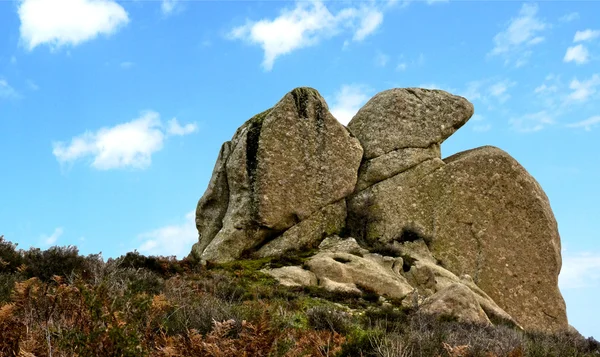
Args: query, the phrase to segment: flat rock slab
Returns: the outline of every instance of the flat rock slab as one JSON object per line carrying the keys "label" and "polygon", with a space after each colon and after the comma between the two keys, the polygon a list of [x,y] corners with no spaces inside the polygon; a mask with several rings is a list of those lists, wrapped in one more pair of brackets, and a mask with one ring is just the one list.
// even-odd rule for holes
{"label": "flat rock slab", "polygon": [[346,213],[346,200],[341,200],[324,207],[309,217],[285,231],[282,235],[267,243],[258,249],[253,255],[255,258],[274,257],[280,257],[288,251],[293,250],[299,251],[305,249],[315,248],[320,244],[324,237],[339,233],[345,227]]}
{"label": "flat rock slab", "polygon": [[357,287],[364,286],[380,295],[394,298],[401,299],[414,290],[408,283],[404,277],[396,273],[392,268],[381,265],[375,260],[346,253],[328,252],[323,253],[319,253],[307,260],[305,264],[317,277],[320,281],[324,278],[340,284],[346,284]]}
{"label": "flat rock slab", "polygon": [[468,121],[475,111],[473,105],[466,99],[441,90],[432,90],[417,88],[395,88],[378,93],[361,108],[347,126],[360,141],[364,149],[364,159],[371,159],[399,149],[408,148],[427,148],[434,144],[440,144]]}
{"label": "flat rock slab", "polygon": [[439,145],[435,144],[428,148],[408,148],[395,150],[375,158],[363,162],[360,167],[358,176],[358,180],[355,191],[360,191],[378,182],[382,181],[405,171],[427,160],[436,158],[441,160],[441,154]]}

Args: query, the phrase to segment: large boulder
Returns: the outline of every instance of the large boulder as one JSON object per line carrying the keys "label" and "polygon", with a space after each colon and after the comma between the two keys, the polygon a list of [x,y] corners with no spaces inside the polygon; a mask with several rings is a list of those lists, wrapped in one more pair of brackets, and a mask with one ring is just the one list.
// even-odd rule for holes
{"label": "large boulder", "polygon": [[457,274],[468,274],[472,276],[476,284],[487,293],[525,328],[552,332],[566,330],[568,326],[565,303],[558,287],[558,278],[561,268],[561,247],[557,224],[546,195],[535,179],[510,155],[496,147],[484,147],[457,154],[444,160],[446,165],[431,175],[433,185],[431,189],[438,198],[435,205],[433,235],[431,251],[441,264]]}
{"label": "large boulder", "polygon": [[459,276],[465,274],[472,276],[475,284],[488,294],[496,303],[526,329],[554,332],[564,330],[568,327],[564,301],[557,285],[561,265],[560,240],[555,219],[546,196],[537,182],[518,162],[502,150],[492,147],[484,147],[457,154],[435,164],[430,160],[357,193],[348,200],[349,220],[353,233],[360,235],[365,242],[389,243],[410,241],[421,236],[427,242],[430,250],[439,265]]}
{"label": "large boulder", "polygon": [[[350,135],[349,131],[332,116],[325,101],[316,90],[309,88],[296,88],[285,96],[272,108],[253,117],[238,129],[227,149],[222,150],[209,189],[200,201],[196,216],[200,237],[199,242],[193,253],[203,261],[224,262],[237,259],[243,254],[282,234],[289,228],[307,219],[323,208],[344,198],[354,190],[363,151],[358,140]],[[311,227],[322,227],[325,232],[316,232],[307,228],[315,236],[334,233],[330,228],[335,223],[327,222],[323,224],[312,222]],[[222,199],[220,204],[207,204],[217,199]],[[225,203],[227,208],[223,214]]]}
{"label": "large boulder", "polygon": [[468,323],[484,325],[491,325],[491,322],[483,309],[478,302],[475,295],[469,288],[462,284],[454,283],[443,289],[426,299],[421,308],[421,312],[429,314],[442,315],[455,317],[458,321]]}
{"label": "large boulder", "polygon": [[412,148],[426,148],[440,144],[462,126],[473,115],[474,109],[473,105],[466,99],[441,90],[432,90],[417,88],[395,88],[378,93],[361,108],[347,126],[360,141],[364,149],[364,159],[371,159],[399,149]]}

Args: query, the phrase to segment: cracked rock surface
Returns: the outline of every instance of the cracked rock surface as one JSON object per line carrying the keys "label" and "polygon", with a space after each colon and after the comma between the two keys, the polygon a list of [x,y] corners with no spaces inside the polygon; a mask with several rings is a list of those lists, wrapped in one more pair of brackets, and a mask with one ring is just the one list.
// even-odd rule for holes
{"label": "cracked rock surface", "polygon": [[324,100],[315,89],[302,87],[287,93],[274,107],[249,119],[221,149],[207,190],[198,203],[196,217],[199,239],[191,253],[201,261],[225,262],[247,257],[259,258],[280,257],[290,252],[319,248],[302,266],[284,267],[267,271],[283,284],[317,286],[330,290],[360,293],[364,287],[407,304],[426,305],[431,312],[452,314],[465,321],[480,322],[508,321],[527,330],[554,332],[568,330],[565,304],[558,286],[558,277],[562,264],[557,224],[546,195],[533,177],[511,156],[498,148],[487,146],[465,151],[441,160],[441,143],[467,122],[474,112],[473,105],[463,98],[444,91],[415,88],[395,88],[378,93],[361,108],[346,128],[331,115]]}

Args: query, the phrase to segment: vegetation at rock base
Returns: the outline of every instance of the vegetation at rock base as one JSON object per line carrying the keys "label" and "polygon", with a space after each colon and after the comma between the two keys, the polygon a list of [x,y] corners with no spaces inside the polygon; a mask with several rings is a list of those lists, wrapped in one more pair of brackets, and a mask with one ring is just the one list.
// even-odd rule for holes
{"label": "vegetation at rock base", "polygon": [[173,257],[147,257],[135,252],[104,262],[100,255],[80,256],[76,247],[53,247],[44,251],[38,249],[18,250],[15,245],[0,237],[0,356],[297,356],[565,356],[600,356],[600,342],[569,333],[549,335],[522,332],[506,326],[487,327],[459,323],[450,319],[423,315],[413,308],[404,308],[396,301],[391,303],[375,298],[367,291],[362,295],[326,292],[318,288],[284,287],[258,270],[270,266],[281,266],[282,262],[268,259],[239,261],[227,264],[202,267],[188,259],[178,260]]}

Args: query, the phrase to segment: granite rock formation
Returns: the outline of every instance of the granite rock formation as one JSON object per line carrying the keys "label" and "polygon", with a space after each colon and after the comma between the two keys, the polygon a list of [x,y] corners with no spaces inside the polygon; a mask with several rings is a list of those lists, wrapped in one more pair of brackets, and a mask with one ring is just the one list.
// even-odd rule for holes
{"label": "granite rock formation", "polygon": [[506,152],[490,146],[473,149],[442,159],[440,145],[470,119],[474,112],[474,106],[464,98],[443,91],[414,88],[397,88],[378,93],[360,109],[346,129],[330,114],[326,103],[315,89],[298,88],[287,94],[272,108],[249,119],[221,149],[208,188],[198,204],[196,217],[199,239],[191,253],[201,261],[220,263],[247,257],[258,258],[280,257],[290,251],[315,250],[302,266],[290,266],[264,270],[285,285],[316,286],[333,291],[360,293],[366,288],[385,298],[420,307],[425,312],[453,315],[463,321],[486,324],[502,321],[530,330],[554,332],[568,330],[565,304],[558,287],[558,277],[561,267],[560,240],[556,222],[546,195],[532,176]]}

